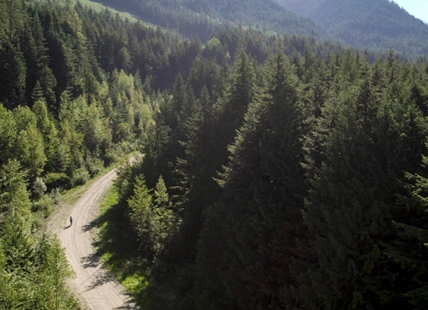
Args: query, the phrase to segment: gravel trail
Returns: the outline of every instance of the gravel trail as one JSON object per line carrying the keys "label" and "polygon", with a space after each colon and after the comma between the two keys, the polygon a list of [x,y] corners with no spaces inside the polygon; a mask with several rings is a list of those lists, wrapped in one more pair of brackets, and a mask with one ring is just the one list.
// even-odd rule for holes
{"label": "gravel trail", "polygon": [[[69,281],[72,289],[80,299],[84,307],[88,309],[95,310],[128,309],[138,309],[129,297],[122,285],[109,272],[102,268],[102,264],[93,247],[93,240],[94,220],[99,216],[100,212],[99,201],[103,194],[109,189],[117,175],[114,169],[94,182],[90,187],[80,198],[74,205],[62,208],[55,214],[50,219],[47,226],[48,231],[56,233],[62,245],[65,249],[67,259],[75,272],[76,277]],[[73,216],[73,224],[70,226],[69,216]]]}

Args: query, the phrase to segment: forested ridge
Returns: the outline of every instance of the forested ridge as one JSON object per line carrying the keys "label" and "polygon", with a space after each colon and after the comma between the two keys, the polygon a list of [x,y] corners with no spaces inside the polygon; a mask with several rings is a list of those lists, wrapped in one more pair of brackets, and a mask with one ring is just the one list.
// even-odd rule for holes
{"label": "forested ridge", "polygon": [[[427,302],[427,172],[428,62],[401,62],[392,51],[386,55],[348,49],[330,42],[317,42],[313,36],[266,36],[261,32],[231,25],[216,29],[204,45],[197,36],[189,40],[161,29],[126,20],[106,9],[98,12],[73,2],[32,2],[5,0],[0,2],[0,145],[0,309],[78,309],[78,302],[66,292],[65,280],[71,273],[56,238],[36,233],[44,220],[55,207],[62,190],[81,185],[122,156],[136,150],[144,154],[141,164],[121,168],[114,187],[117,199],[110,222],[103,226],[99,253],[121,280],[133,278],[131,293],[140,304],[149,309],[381,309],[425,309]],[[120,243],[120,251],[104,253],[113,242]]]}
{"label": "forested ridge", "polygon": [[56,238],[38,233],[43,221],[55,208],[63,190],[81,185],[127,153],[137,149],[146,131],[155,125],[151,115],[156,108],[159,95],[151,89],[166,90],[173,82],[174,77],[181,69],[185,74],[194,56],[192,49],[200,50],[200,41],[184,41],[177,36],[166,34],[159,29],[148,28],[139,23],[131,23],[108,10],[98,13],[73,2],[29,2],[18,0],[0,1],[0,180],[0,309],[78,309],[77,301],[67,293],[65,280],[72,275]]}
{"label": "forested ridge", "polygon": [[428,25],[422,21],[414,17],[408,13],[392,0],[376,0],[372,1],[358,0],[328,0],[323,1],[303,0],[276,0],[286,8],[291,10],[296,13],[310,18],[322,26],[329,35],[339,39],[343,42],[352,46],[357,46],[362,48],[387,50],[392,49],[399,52],[403,52],[409,56],[417,56],[426,55],[428,51],[427,38],[428,40]]}
{"label": "forested ridge", "polygon": [[[223,88],[212,94],[204,87],[198,100],[187,93],[193,82],[179,76],[175,82],[169,108],[165,106],[156,113],[157,129],[143,148],[145,158],[141,166],[123,170],[116,186],[120,196],[118,205],[130,237],[128,254],[150,282],[144,291],[172,290],[182,309],[425,309],[427,300],[426,195],[427,114],[426,97],[427,64],[405,64],[395,61],[392,51],[386,59],[369,64],[360,52],[333,53],[318,59],[311,51],[290,57],[284,56],[284,46],[280,44],[276,53],[272,53],[263,64],[257,63],[242,50],[236,59],[230,78]],[[148,296],[136,294],[143,300]]]}
{"label": "forested ridge", "polygon": [[188,37],[198,36],[204,44],[212,33],[221,29],[224,23],[236,26],[249,27],[255,30],[268,35],[282,35],[286,34],[307,35],[312,35],[319,39],[338,41],[352,47],[386,52],[391,49],[412,59],[428,54],[428,25],[412,16],[392,1],[388,0],[367,1],[363,0],[330,1],[294,0],[267,0],[263,1],[247,0],[243,1],[203,0],[182,0],[178,1],[158,0],[143,1],[139,0],[125,0],[121,1],[105,0],[96,0],[98,2],[132,14],[143,20],[165,28],[173,30]]}
{"label": "forested ridge", "polygon": [[251,27],[264,33],[277,34],[286,34],[309,35],[312,33],[318,37],[325,36],[325,34],[321,27],[308,18],[300,16],[286,9],[273,0],[258,1],[254,0],[238,1],[240,0],[185,0],[175,1],[163,0],[152,0],[148,1],[136,0],[125,0],[121,1],[107,0],[98,0],[97,2],[113,7],[119,10],[129,12],[143,20],[168,29],[175,30],[184,35],[190,37],[197,36],[204,42],[209,39],[212,33],[219,30],[226,23],[236,26],[241,25],[245,27]]}

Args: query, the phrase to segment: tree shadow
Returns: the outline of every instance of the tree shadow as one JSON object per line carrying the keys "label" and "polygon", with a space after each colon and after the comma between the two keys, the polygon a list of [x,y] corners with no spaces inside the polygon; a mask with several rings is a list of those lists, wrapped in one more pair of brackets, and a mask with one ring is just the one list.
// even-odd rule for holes
{"label": "tree shadow", "polygon": [[95,268],[99,266],[101,262],[99,256],[95,254],[91,254],[89,255],[81,258],[80,261],[84,268]]}
{"label": "tree shadow", "polygon": [[85,232],[91,231],[91,230],[99,225],[99,218],[98,218],[94,220],[89,223],[89,224],[82,226],[82,231]]}
{"label": "tree shadow", "polygon": [[89,291],[94,289],[107,283],[113,282],[116,285],[120,284],[118,282],[112,273],[107,271],[104,269],[99,269],[93,276],[91,279],[91,284],[87,286],[85,291]]}
{"label": "tree shadow", "polygon": [[[134,304],[130,301],[131,302],[127,302],[124,306],[114,308],[113,310],[127,310],[125,309],[132,310],[139,309],[141,308],[136,308],[135,304]],[[129,296],[131,295],[129,294],[125,294]]]}
{"label": "tree shadow", "polygon": [[[129,261],[136,257],[136,242],[132,235],[129,222],[125,214],[123,207],[117,204],[116,204],[95,220],[90,223],[88,228],[91,229],[94,227],[100,228],[100,238],[92,243],[97,250],[97,252],[100,256],[108,252],[108,258],[105,262],[107,265],[119,267],[117,266],[127,265],[129,269]],[[122,269],[123,274],[126,278],[126,270]]]}
{"label": "tree shadow", "polygon": [[[100,230],[100,238],[92,243],[97,250],[97,254],[100,256],[106,254],[103,263],[113,269],[119,271],[120,275],[119,282],[130,275],[134,275],[138,269],[140,270],[137,248],[138,248],[137,243],[132,233],[130,224],[124,207],[117,203],[106,210],[94,221],[89,225],[96,225]],[[129,293],[130,298],[137,302],[138,299],[138,294]],[[126,306],[118,309],[135,309],[135,304],[132,306]]]}

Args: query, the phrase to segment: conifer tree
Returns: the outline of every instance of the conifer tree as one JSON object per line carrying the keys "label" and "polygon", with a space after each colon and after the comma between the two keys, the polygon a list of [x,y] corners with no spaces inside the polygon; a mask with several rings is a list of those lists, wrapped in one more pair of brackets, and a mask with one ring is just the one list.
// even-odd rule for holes
{"label": "conifer tree", "polygon": [[[52,70],[46,65],[41,68],[40,75],[40,80],[39,78],[40,85],[43,91],[43,95],[46,101],[47,106],[49,111],[56,117],[59,115],[59,104],[57,104],[56,95],[55,93],[57,82]],[[36,84],[37,86],[37,81]]]}
{"label": "conifer tree", "polygon": [[52,236],[44,234],[34,243],[33,262],[35,266],[35,271],[36,275],[33,280],[37,293],[33,301],[33,306],[36,307],[51,309],[75,309],[80,306],[74,296],[70,296],[66,280],[72,276],[73,272],[67,261],[59,240]]}
{"label": "conifer tree", "polygon": [[383,237],[388,227],[388,219],[387,206],[376,190],[376,180],[373,169],[376,163],[368,151],[372,148],[369,136],[358,128],[358,120],[352,107],[341,104],[340,110],[334,113],[334,126],[328,138],[323,143],[323,152],[325,156],[323,163],[311,178],[310,189],[306,203],[305,222],[312,236],[309,240],[316,262],[307,272],[308,282],[297,284],[307,307],[311,309],[321,308],[334,309],[343,307],[355,309],[372,307],[376,302],[371,295],[369,283],[374,271],[381,263],[382,256],[376,240]]}
{"label": "conifer tree", "polygon": [[3,102],[7,108],[11,109],[17,106],[23,102],[25,90],[25,85],[26,69],[23,56],[18,46],[13,45],[10,41],[7,41],[0,45],[0,57],[2,60],[0,63],[0,72],[3,72],[0,76],[0,102]]}
{"label": "conifer tree", "polygon": [[6,29],[6,34],[8,38],[9,42],[16,42],[17,38],[16,37],[19,33],[22,28],[24,21],[25,16],[24,12],[25,8],[25,2],[22,0],[3,0],[2,6],[2,10],[4,10],[5,23]]}
{"label": "conifer tree", "polygon": [[149,265],[154,263],[162,253],[165,245],[171,233],[173,223],[171,210],[169,208],[169,199],[164,182],[162,177],[160,177],[152,197],[152,191],[146,187],[143,177],[139,176],[136,180],[134,188],[134,194],[128,199],[129,211],[129,218],[138,242],[139,250],[145,261],[144,262]]}
{"label": "conifer tree", "polygon": [[29,235],[31,226],[31,214],[30,210],[31,206],[26,184],[26,173],[22,171],[22,167],[16,159],[9,159],[0,169],[0,205],[2,212],[5,212],[6,216],[6,223],[13,223],[22,230],[23,234],[27,236]]}
{"label": "conifer tree", "polygon": [[37,127],[37,122],[35,114],[27,107],[18,107],[13,110],[13,114],[17,128],[17,137],[15,141],[15,150],[16,154],[15,158],[19,159],[24,168],[28,170],[28,174],[31,180],[40,175],[43,171],[46,161],[46,156],[44,146],[43,136]]}
{"label": "conifer tree", "polygon": [[56,171],[56,166],[58,158],[58,149],[60,141],[58,135],[58,131],[47,109],[46,103],[41,100],[37,100],[34,104],[32,109],[36,117],[37,123],[37,127],[41,133],[43,138],[44,152],[46,159],[46,165],[44,170],[48,172],[52,172]]}
{"label": "conifer tree", "polygon": [[[396,307],[413,309],[408,287],[422,293],[426,287],[423,280],[425,264],[417,267],[416,261],[424,251],[423,239],[415,236],[423,233],[421,225],[409,226],[410,213],[397,198],[407,195],[403,171],[418,169],[418,158],[423,150],[421,137],[425,136],[426,127],[415,104],[405,100],[402,92],[394,85],[397,81],[387,82],[388,89],[373,88],[364,68],[357,90],[353,92],[348,86],[339,93],[338,100],[332,97],[323,109],[315,128],[317,133],[307,138],[307,149],[306,166],[310,189],[305,201],[305,221],[309,234],[306,242],[302,240],[301,249],[306,251],[300,262],[295,261],[293,269],[298,270],[294,292],[300,301],[300,306],[309,309],[338,309],[342,308],[355,309],[367,308],[384,309]],[[402,243],[407,243],[410,253],[403,249]],[[417,211],[417,207],[407,204],[407,208]],[[354,84],[352,76],[348,81]]]}
{"label": "conifer tree", "polygon": [[[30,18],[25,25],[25,32],[23,35],[21,44],[27,69],[26,80],[26,99],[32,104],[43,97],[36,98],[36,100],[30,96],[34,93],[34,88],[37,86],[39,91],[42,89],[39,81],[41,77],[41,71],[44,66],[48,65],[48,61],[46,43],[43,35],[43,31],[37,12],[34,17]],[[43,92],[42,97],[46,96]],[[37,82],[39,82],[38,87]]]}
{"label": "conifer tree", "polygon": [[[300,132],[297,80],[293,68],[282,54],[278,54],[270,60],[267,73],[268,77],[267,87],[261,98],[253,102],[246,114],[244,124],[239,131],[234,143],[228,148],[231,153],[230,161],[221,179],[224,194],[219,204],[210,209],[205,224],[212,228],[211,219],[222,218],[224,222],[218,228],[220,232],[211,232],[221,236],[219,240],[227,241],[227,250],[217,254],[218,258],[208,258],[215,253],[199,253],[199,266],[208,261],[216,261],[219,274],[224,275],[223,285],[214,289],[223,293],[240,308],[279,308],[283,306],[281,299],[281,289],[289,280],[288,268],[295,244],[294,237],[304,232],[300,215],[303,191],[303,174],[300,165],[301,147],[299,142]],[[210,242],[215,242],[208,231],[204,231],[200,245],[205,244],[201,251],[213,246]],[[215,277],[212,271],[207,271],[208,277]],[[209,280],[201,278],[202,283],[209,283]],[[202,287],[200,291],[204,292],[206,288]]]}

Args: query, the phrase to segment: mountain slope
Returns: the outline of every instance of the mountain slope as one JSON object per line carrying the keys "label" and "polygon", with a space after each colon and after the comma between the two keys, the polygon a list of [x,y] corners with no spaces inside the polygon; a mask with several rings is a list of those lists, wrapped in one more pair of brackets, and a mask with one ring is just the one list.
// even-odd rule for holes
{"label": "mountain slope", "polygon": [[176,1],[164,0],[99,0],[97,1],[120,10],[130,12],[143,20],[165,28],[177,30],[181,33],[187,36],[199,36],[203,41],[208,39],[213,31],[217,30],[221,25],[230,24],[246,26],[250,26],[265,32],[269,31],[307,35],[313,33],[318,36],[322,36],[324,33],[318,25],[308,18],[300,16],[286,9],[280,5],[274,0],[266,0],[262,1],[252,0],[243,1],[237,0],[180,0]]}
{"label": "mountain slope", "polygon": [[324,27],[327,32],[335,37],[340,39],[347,44],[360,47],[374,49],[391,49],[413,55],[419,55],[428,54],[428,25],[412,16],[395,3],[387,0],[278,0],[284,7],[304,16],[309,17]]}

